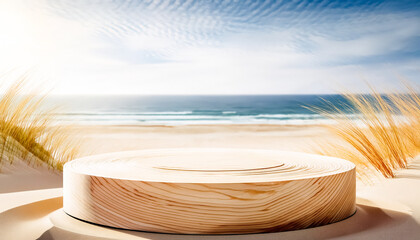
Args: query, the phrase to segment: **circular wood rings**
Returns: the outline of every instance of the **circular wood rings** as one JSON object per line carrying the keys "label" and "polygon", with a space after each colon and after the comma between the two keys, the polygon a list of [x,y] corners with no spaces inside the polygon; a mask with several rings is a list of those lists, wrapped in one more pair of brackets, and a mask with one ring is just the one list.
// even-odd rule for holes
{"label": "circular wood rings", "polygon": [[64,171],[64,211],[73,217],[93,223],[119,228],[135,230],[171,233],[198,234],[230,234],[268,232],[300,229],[322,225],[339,221],[352,215],[355,211],[355,167],[353,163],[340,159],[309,154],[266,150],[230,149],[162,149],[112,153],[82,158],[65,164]]}

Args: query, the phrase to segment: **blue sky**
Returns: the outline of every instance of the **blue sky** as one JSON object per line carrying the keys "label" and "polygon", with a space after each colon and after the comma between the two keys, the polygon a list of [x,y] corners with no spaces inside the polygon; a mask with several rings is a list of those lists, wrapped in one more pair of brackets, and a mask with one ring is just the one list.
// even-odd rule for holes
{"label": "blue sky", "polygon": [[0,5],[0,51],[4,53],[0,58],[1,72],[13,68],[34,68],[39,79],[48,79],[55,94],[295,94],[330,93],[344,89],[365,91],[364,79],[380,89],[388,89],[398,84],[398,78],[403,77],[420,84],[420,3],[416,1],[268,1],[238,0],[224,1],[172,0],[150,1],[92,1],[56,0],[52,1],[4,0]]}

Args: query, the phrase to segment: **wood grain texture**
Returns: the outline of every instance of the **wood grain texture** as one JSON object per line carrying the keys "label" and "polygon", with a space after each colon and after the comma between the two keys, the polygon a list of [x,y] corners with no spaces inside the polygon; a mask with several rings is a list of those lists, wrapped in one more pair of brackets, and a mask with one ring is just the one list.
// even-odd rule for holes
{"label": "wood grain texture", "polygon": [[223,149],[163,149],[114,153],[87,157],[67,163],[64,168],[64,212],[79,219],[98,224],[125,229],[171,233],[200,234],[230,234],[267,232],[293,230],[322,225],[338,221],[351,216],[355,211],[355,165],[345,160],[309,154],[263,150]]}

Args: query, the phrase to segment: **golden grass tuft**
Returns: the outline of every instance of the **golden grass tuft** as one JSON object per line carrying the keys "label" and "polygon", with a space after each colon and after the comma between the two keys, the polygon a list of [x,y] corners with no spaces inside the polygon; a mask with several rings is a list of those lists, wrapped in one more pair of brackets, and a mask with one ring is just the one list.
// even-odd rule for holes
{"label": "golden grass tuft", "polygon": [[[318,145],[315,151],[320,154],[334,156],[349,160],[356,164],[358,172],[358,176],[364,179],[378,172],[385,177],[394,177],[397,169],[405,168],[411,159],[420,153],[420,99],[418,94],[414,88],[405,83],[407,92],[403,93],[397,93],[379,94],[374,88],[370,87],[371,91],[370,95],[364,95],[349,93],[344,93],[343,96],[347,101],[340,106],[327,102],[327,107],[321,108],[314,107],[310,108],[330,119],[334,120],[335,124],[327,126],[332,133],[340,139],[339,141],[331,141]],[[349,117],[348,112],[356,114],[356,118]]]}
{"label": "golden grass tuft", "polygon": [[27,87],[27,82],[26,77],[23,77],[10,87],[1,93],[0,98],[0,164],[11,163],[18,159],[25,161],[29,164],[38,165],[45,164],[52,169],[62,170],[64,163],[74,158],[77,153],[78,145],[75,140],[71,139],[67,131],[70,128],[56,125],[55,126],[53,110],[45,110],[43,103],[46,95],[40,95],[35,92],[27,94],[23,94],[23,90]]}

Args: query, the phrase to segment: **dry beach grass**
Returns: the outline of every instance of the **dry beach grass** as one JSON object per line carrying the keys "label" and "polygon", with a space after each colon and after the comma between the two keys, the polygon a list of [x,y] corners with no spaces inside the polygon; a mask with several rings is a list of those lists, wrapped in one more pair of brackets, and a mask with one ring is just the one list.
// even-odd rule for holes
{"label": "dry beach grass", "polygon": [[319,108],[314,110],[333,120],[337,123],[327,126],[333,134],[343,141],[329,141],[317,147],[316,152],[325,155],[330,155],[346,159],[355,163],[358,167],[358,175],[363,179],[367,179],[376,171],[386,177],[394,177],[397,169],[405,168],[410,160],[420,153],[420,99],[418,94],[415,89],[406,83],[406,93],[397,93],[379,94],[372,86],[370,95],[364,95],[348,93],[343,94],[347,102],[344,109],[357,115],[357,118],[352,118],[348,115],[345,115],[343,110],[336,105],[328,103],[328,107],[323,109]]}
{"label": "dry beach grass", "polygon": [[18,158],[30,164],[46,164],[53,169],[61,170],[65,162],[74,158],[77,152],[77,144],[69,136],[66,132],[66,127],[52,127],[54,124],[54,115],[52,110],[46,110],[43,106],[43,101],[46,95],[41,95],[36,91],[23,94],[25,90],[29,90],[27,77],[23,76],[11,86],[3,91],[0,98],[0,164],[11,163]]}

